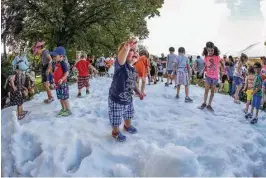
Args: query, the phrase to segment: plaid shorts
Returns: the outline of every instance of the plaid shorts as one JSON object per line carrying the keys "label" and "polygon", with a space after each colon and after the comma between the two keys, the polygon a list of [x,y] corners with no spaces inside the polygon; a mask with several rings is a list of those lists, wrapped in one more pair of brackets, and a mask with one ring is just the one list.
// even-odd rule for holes
{"label": "plaid shorts", "polygon": [[89,76],[78,76],[78,89],[82,89],[83,87],[87,87],[85,88],[89,87]]}
{"label": "plaid shorts", "polygon": [[125,120],[132,119],[134,116],[134,111],[133,102],[132,102],[128,105],[123,105],[113,102],[109,97],[108,102],[108,110],[110,123],[112,126],[113,127],[119,127],[121,124],[122,117]]}
{"label": "plaid shorts", "polygon": [[57,98],[61,100],[65,100],[69,99],[69,88],[67,83],[61,83],[63,84],[59,84],[56,86],[56,90]]}

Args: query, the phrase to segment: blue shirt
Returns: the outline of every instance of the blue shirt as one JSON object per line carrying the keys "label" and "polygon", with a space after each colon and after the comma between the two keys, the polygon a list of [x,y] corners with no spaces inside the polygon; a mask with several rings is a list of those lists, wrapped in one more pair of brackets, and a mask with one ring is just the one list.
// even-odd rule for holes
{"label": "blue shirt", "polygon": [[177,64],[177,68],[178,66],[177,71],[180,72],[188,73],[188,72],[187,68],[189,64],[188,59],[186,56],[179,55],[177,58],[176,62]]}
{"label": "blue shirt", "polygon": [[120,65],[118,62],[118,60],[116,60],[114,65],[115,69],[113,80],[111,86],[109,90],[109,96],[112,101],[119,104],[124,105],[128,105],[132,103],[132,97],[135,86],[136,88],[136,83],[137,77],[135,69],[130,65],[126,63],[124,65]]}

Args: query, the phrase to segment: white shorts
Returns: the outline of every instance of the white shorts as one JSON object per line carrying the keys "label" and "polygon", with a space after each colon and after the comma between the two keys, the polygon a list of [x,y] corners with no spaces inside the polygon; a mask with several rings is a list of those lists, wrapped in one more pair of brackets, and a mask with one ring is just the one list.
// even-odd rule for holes
{"label": "white shorts", "polygon": [[187,72],[182,72],[178,71],[177,73],[176,80],[177,83],[175,84],[180,85],[189,85],[189,76]]}

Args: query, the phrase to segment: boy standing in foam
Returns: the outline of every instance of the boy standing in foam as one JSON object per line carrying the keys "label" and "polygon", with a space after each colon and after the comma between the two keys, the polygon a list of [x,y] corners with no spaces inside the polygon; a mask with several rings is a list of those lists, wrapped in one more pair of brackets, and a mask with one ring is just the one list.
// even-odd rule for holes
{"label": "boy standing in foam", "polygon": [[143,95],[138,89],[136,85],[137,74],[133,66],[132,67],[133,62],[133,58],[135,51],[136,45],[136,41],[133,39],[121,44],[121,45],[118,51],[118,58],[115,62],[115,72],[111,86],[109,92],[108,105],[109,119],[112,126],[112,136],[118,141],[122,142],[126,140],[126,136],[123,135],[118,127],[121,125],[121,120],[124,119],[124,130],[134,135],[137,131],[137,129],[131,125],[131,119],[133,119],[134,115],[133,99],[132,97],[134,90],[138,94],[141,100],[143,99]]}
{"label": "boy standing in foam", "polygon": [[[207,108],[208,110],[213,112],[214,111],[211,105],[214,95],[216,87],[217,83],[218,85],[219,66],[220,61],[219,52],[218,48],[211,42],[207,42],[203,52],[203,54],[205,57],[204,61],[205,65],[205,66],[202,72],[201,71],[201,75],[205,69],[206,72],[205,77],[206,75],[205,86],[204,101],[202,105],[198,108],[200,109],[204,109],[207,105]],[[211,87],[211,94],[210,96],[208,106],[206,103],[208,98],[208,94]]]}
{"label": "boy standing in foam", "polygon": [[172,76],[173,71],[174,67],[174,63],[175,63],[177,59],[177,55],[175,53],[174,55],[175,49],[176,48],[170,47],[169,50],[170,54],[168,54],[167,59],[166,70],[167,68],[167,83],[164,85],[167,87],[169,86],[169,80],[171,80],[171,83],[170,84],[172,84],[172,81],[174,76]]}
{"label": "boy standing in foam", "polygon": [[81,89],[85,87],[86,87],[86,94],[88,95],[90,93],[89,90],[89,69],[93,70],[95,73],[99,73],[98,72],[86,59],[84,55],[81,55],[81,57],[79,61],[75,64],[74,69],[75,67],[78,71],[78,93],[77,97],[81,97]]}
{"label": "boy standing in foam", "polygon": [[245,117],[248,119],[252,118],[253,114],[254,108],[256,108],[256,116],[252,119],[250,123],[253,124],[257,123],[258,121],[258,113],[261,105],[262,95],[262,77],[260,73],[262,68],[260,63],[258,62],[257,61],[254,65],[254,69],[256,74],[255,75],[254,83],[253,88],[253,95],[252,106],[251,113],[246,114]]}
{"label": "boy standing in foam", "polygon": [[69,103],[68,101],[69,97],[69,89],[67,81],[68,71],[67,65],[65,61],[64,62],[65,50],[63,47],[58,47],[53,51],[54,57],[55,55],[56,63],[54,73],[54,79],[56,86],[56,91],[57,97],[60,101],[62,108],[58,114],[59,115],[63,116],[67,116],[71,115],[71,113]]}
{"label": "boy standing in foam", "polygon": [[185,102],[193,102],[193,101],[189,96],[189,74],[191,77],[191,70],[188,59],[185,55],[185,49],[184,47],[180,47],[178,50],[178,57],[176,62],[177,66],[176,72],[177,74],[176,80],[177,84],[177,91],[176,98],[179,99],[180,88],[182,84],[183,85],[185,86],[185,93],[186,97],[185,98]]}
{"label": "boy standing in foam", "polygon": [[253,90],[255,75],[254,75],[255,73],[254,68],[251,66],[250,66],[248,71],[248,75],[245,80],[245,86],[243,90],[246,91],[247,99],[246,108],[244,109],[244,113],[247,114],[249,109],[249,105],[251,104],[253,94]]}

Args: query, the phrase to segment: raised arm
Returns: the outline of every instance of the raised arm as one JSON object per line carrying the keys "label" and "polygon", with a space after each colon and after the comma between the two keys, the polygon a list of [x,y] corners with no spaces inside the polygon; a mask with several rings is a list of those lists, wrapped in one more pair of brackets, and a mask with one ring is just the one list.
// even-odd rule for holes
{"label": "raised arm", "polygon": [[118,62],[120,65],[124,65],[126,61],[128,54],[131,48],[135,46],[136,44],[136,40],[134,39],[132,39],[124,43],[122,43],[119,49],[118,56]]}

